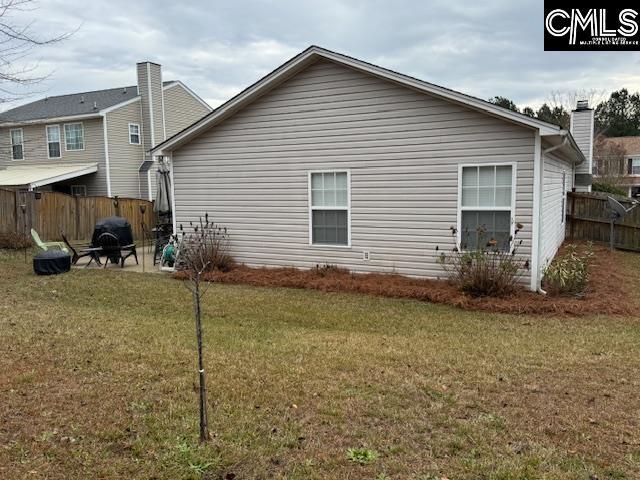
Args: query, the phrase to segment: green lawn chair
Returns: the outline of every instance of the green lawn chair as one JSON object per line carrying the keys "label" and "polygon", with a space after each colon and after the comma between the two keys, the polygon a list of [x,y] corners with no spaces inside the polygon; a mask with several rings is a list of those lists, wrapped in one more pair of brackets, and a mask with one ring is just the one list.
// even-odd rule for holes
{"label": "green lawn chair", "polygon": [[50,248],[56,248],[70,254],[68,247],[62,242],[43,242],[40,238],[37,232],[33,229],[31,229],[31,235],[35,243],[38,247],[44,251],[46,251]]}

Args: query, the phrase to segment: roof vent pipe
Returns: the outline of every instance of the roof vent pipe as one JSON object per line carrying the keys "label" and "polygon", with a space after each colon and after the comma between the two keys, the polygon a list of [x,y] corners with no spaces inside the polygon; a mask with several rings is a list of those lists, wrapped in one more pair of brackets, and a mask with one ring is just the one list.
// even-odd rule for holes
{"label": "roof vent pipe", "polygon": [[85,102],[85,98],[84,95],[82,95],[80,101],[80,103],[84,103]]}
{"label": "roof vent pipe", "polygon": [[127,87],[124,87],[123,90],[123,92],[121,93],[126,94],[127,92]]}
{"label": "roof vent pipe", "polygon": [[93,107],[94,110],[98,108],[97,106],[97,102],[94,102]]}

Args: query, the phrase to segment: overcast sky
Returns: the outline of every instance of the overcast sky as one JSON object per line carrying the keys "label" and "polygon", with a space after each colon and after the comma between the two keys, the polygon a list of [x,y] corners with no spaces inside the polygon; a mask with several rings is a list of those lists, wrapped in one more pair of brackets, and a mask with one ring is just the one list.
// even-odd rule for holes
{"label": "overcast sky", "polygon": [[38,72],[51,75],[31,98],[136,84],[135,63],[146,59],[163,64],[164,80],[181,79],[214,108],[312,43],[444,86],[486,99],[495,95],[507,96],[521,106],[541,104],[552,90],[599,89],[609,91],[623,87],[640,90],[640,53],[613,52],[603,53],[543,52],[543,2],[539,0],[523,1],[504,0],[442,1],[357,0],[203,1],[180,2],[173,0],[39,0],[37,10],[16,14],[15,22],[35,21],[32,30],[46,36],[78,29],[67,41],[36,50],[28,60],[38,63]]}

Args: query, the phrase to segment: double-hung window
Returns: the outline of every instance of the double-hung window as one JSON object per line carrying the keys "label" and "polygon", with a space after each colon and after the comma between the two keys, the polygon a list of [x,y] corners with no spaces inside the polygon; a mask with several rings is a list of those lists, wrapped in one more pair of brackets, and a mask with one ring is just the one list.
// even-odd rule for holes
{"label": "double-hung window", "polygon": [[471,250],[488,247],[505,250],[509,250],[511,246],[511,229],[513,221],[515,190],[515,164],[496,164],[492,165],[462,166],[460,171],[459,226],[459,236],[460,248],[464,250]]}
{"label": "double-hung window", "polygon": [[10,129],[10,136],[12,155],[13,160],[24,160],[24,147],[23,130],[20,128],[16,129]]}
{"label": "double-hung window", "polygon": [[48,154],[48,158],[60,158],[61,156],[60,129],[59,125],[50,125],[46,127],[47,142]]}
{"label": "double-hung window", "polygon": [[67,151],[80,150],[84,150],[84,131],[82,123],[73,123],[64,125],[65,143],[65,147]]}
{"label": "double-hung window", "polygon": [[631,162],[630,174],[635,175],[640,175],[640,157],[635,157],[637,158],[632,158],[630,164]]}
{"label": "double-hung window", "polygon": [[310,172],[309,176],[310,226],[310,244],[316,245],[350,246],[350,176],[348,171],[325,171],[323,172]]}
{"label": "double-hung window", "polygon": [[140,126],[139,124],[129,123],[129,140],[130,144],[137,145],[141,144],[140,143]]}

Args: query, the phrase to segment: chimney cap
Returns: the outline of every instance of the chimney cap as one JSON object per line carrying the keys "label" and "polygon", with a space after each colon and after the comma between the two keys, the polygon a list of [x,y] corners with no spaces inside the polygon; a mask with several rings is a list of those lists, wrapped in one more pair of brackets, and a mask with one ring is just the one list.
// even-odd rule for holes
{"label": "chimney cap", "polygon": [[577,103],[575,111],[590,110],[592,109],[590,108],[589,107],[589,101],[587,100],[578,100]]}

